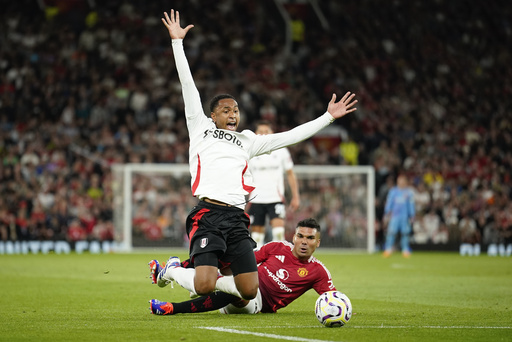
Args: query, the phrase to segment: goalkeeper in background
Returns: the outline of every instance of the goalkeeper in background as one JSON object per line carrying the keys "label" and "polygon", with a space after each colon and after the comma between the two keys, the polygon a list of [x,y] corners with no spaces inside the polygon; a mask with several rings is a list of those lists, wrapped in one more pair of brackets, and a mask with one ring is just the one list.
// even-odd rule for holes
{"label": "goalkeeper in background", "polygon": [[[151,300],[151,313],[159,315],[170,315],[180,313],[191,313],[211,311],[219,309],[221,313],[231,314],[240,313],[250,314],[259,312],[272,313],[286,306],[310,289],[314,289],[318,294],[336,290],[329,271],[313,254],[320,243],[320,227],[315,219],[311,218],[298,222],[293,239],[293,244],[285,241],[275,242],[270,242],[254,252],[258,263],[259,289],[256,298],[249,301],[241,299],[231,276],[220,277],[217,281],[217,292],[191,300],[179,303],[162,302],[155,299]],[[195,292],[191,288],[184,287],[191,292]],[[178,270],[181,266],[173,268]]]}
{"label": "goalkeeper in background", "polygon": [[384,222],[387,222],[387,230],[385,246],[384,257],[388,257],[391,255],[397,234],[400,233],[401,237],[400,243],[403,257],[409,258],[411,251],[409,241],[413,222],[415,214],[414,194],[411,188],[408,187],[408,182],[405,175],[399,175],[397,179],[397,184],[395,187],[391,188],[387,196],[384,212]]}

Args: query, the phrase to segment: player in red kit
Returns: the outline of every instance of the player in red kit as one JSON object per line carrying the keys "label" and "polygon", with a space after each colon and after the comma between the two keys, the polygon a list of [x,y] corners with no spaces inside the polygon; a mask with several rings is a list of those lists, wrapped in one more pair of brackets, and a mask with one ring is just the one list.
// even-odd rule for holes
{"label": "player in red kit", "polygon": [[[320,227],[314,219],[306,219],[298,223],[293,239],[293,244],[285,241],[267,243],[261,248],[255,251],[255,255],[258,265],[259,290],[256,298],[249,301],[243,300],[237,291],[231,276],[220,277],[217,281],[216,292],[189,301],[178,303],[162,302],[155,299],[151,300],[151,310],[153,314],[166,315],[181,313],[204,312],[219,309],[223,313],[255,313],[259,312],[272,313],[288,305],[308,290],[313,289],[319,294],[329,291],[336,290],[329,271],[313,254],[316,249],[320,244]],[[193,293],[191,288],[185,288]]]}

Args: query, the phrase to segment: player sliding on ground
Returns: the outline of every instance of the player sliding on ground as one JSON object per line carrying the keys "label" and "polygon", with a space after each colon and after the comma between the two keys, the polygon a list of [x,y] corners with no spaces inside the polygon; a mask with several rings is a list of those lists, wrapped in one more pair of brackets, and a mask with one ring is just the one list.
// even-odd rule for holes
{"label": "player sliding on ground", "polygon": [[[216,292],[187,301],[179,303],[164,302],[154,299],[150,301],[152,314],[169,315],[180,313],[190,313],[212,311],[218,309],[223,313],[246,313],[250,314],[259,312],[272,313],[286,306],[310,289],[314,289],[319,294],[329,291],[336,290],[328,270],[313,254],[320,243],[320,225],[312,218],[298,222],[293,239],[293,244],[285,241],[275,242],[269,242],[254,252],[258,266],[259,288],[256,298],[249,301],[241,299],[231,276],[220,277],[217,281]],[[191,279],[192,273],[186,273],[176,257],[172,257],[168,260],[175,265],[167,268],[167,273],[179,284],[189,291],[194,292]],[[154,283],[159,281],[152,274],[151,277]],[[166,285],[162,281],[159,286]]]}
{"label": "player sliding on ground", "polygon": [[[354,96],[348,91],[337,103],[335,93],[328,104],[326,112],[316,119],[288,131],[275,134],[259,135],[247,130],[241,132],[237,131],[241,118],[238,104],[234,97],[228,94],[216,95],[210,103],[210,119],[205,115],[199,92],[196,86],[184,51],[183,40],[194,25],[181,27],[179,13],[172,10],[170,14],[164,13],[163,23],[167,29],[172,42],[172,48],[184,100],[186,121],[190,140],[189,159],[192,194],[200,200],[189,214],[186,223],[186,229],[190,242],[190,259],[195,269],[190,288],[200,295],[207,295],[214,291],[219,268],[223,275],[231,272],[241,298],[252,299],[256,297],[258,289],[258,272],[253,250],[256,245],[249,232],[249,219],[245,213],[246,198],[253,189],[252,177],[248,169],[248,161],[253,157],[294,144],[307,139],[337,119],[356,110]],[[162,268],[156,261],[151,265],[153,274],[161,274],[162,279],[170,281],[167,270],[160,272]]]}

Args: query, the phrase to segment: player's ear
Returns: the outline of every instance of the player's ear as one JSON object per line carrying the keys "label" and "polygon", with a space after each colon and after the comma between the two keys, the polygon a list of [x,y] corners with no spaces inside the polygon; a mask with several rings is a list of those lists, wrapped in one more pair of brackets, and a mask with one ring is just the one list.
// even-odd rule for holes
{"label": "player's ear", "polygon": [[212,113],[210,114],[211,116],[211,118],[215,124],[216,122],[216,114],[214,112],[210,112]]}

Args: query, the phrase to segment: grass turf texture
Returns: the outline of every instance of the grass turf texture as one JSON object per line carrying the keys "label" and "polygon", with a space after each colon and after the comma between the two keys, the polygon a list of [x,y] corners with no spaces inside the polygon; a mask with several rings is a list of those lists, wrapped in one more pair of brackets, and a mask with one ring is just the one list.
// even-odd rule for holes
{"label": "grass turf texture", "polygon": [[[160,288],[150,283],[147,262],[154,257],[164,262],[168,257],[161,249],[152,254],[141,253],[93,255],[89,254],[49,255],[0,255],[0,341],[7,341],[161,341],[272,341],[277,339],[299,341],[512,341],[512,259],[482,256],[476,257],[462,257],[453,253],[414,253],[410,259],[404,259],[398,254],[386,259],[377,254],[340,254],[319,248],[316,255],[331,271],[337,289],[347,294],[352,301],[354,314],[346,327],[329,329],[321,326],[314,315],[314,304],[318,296],[312,289],[288,307],[275,314],[241,315],[222,315],[216,312],[169,316],[150,315],[148,300],[154,298],[162,300],[179,301],[188,299],[188,293],[179,286]],[[181,250],[177,255],[184,258],[187,251]],[[203,327],[209,327],[222,330],[208,330]]]}

